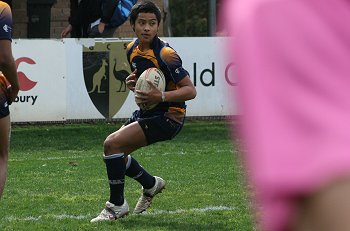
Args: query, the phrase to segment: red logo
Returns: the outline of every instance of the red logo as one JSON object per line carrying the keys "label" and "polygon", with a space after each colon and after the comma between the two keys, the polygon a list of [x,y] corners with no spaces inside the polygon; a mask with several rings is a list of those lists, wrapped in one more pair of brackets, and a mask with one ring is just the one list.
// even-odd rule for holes
{"label": "red logo", "polygon": [[[38,83],[29,79],[24,73],[20,71],[21,72],[17,72],[18,76],[18,78],[20,86],[20,90],[23,91],[28,91],[32,89]],[[36,64],[35,61],[30,58],[26,57],[20,57],[22,58],[18,58],[15,62],[16,62],[16,67],[18,71],[19,64],[23,62],[31,65]]]}

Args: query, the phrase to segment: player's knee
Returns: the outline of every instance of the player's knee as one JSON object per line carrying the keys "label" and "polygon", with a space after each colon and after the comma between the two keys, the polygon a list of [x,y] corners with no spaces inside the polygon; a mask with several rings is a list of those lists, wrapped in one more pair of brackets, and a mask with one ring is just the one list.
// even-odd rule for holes
{"label": "player's knee", "polygon": [[118,138],[115,136],[113,137],[109,136],[105,139],[104,144],[104,151],[105,155],[110,155],[112,154],[121,152],[120,147],[121,149],[121,147],[119,143],[121,142],[118,142]]}

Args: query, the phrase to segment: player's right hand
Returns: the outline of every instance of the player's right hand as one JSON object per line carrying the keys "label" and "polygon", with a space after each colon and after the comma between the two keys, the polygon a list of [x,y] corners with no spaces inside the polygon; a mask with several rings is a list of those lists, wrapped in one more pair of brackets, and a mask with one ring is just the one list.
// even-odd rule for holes
{"label": "player's right hand", "polygon": [[4,93],[6,97],[8,103],[10,106],[12,102],[14,102],[18,94],[19,90],[19,88],[18,83],[11,84],[0,70],[0,92]]}
{"label": "player's right hand", "polygon": [[135,69],[126,79],[126,86],[127,86],[129,90],[133,91],[135,90],[136,80],[136,76],[137,70]]}

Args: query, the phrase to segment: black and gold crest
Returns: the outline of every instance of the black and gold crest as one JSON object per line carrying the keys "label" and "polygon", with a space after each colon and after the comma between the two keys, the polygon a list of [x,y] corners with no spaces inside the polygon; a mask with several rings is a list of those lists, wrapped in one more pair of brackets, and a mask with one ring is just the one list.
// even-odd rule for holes
{"label": "black and gold crest", "polygon": [[115,41],[111,42],[96,42],[93,47],[84,47],[83,54],[83,69],[85,84],[86,88],[93,103],[98,110],[105,118],[110,119],[119,111],[128,96],[129,90],[126,86],[126,78],[130,72],[130,68],[126,56],[126,46],[130,41]]}

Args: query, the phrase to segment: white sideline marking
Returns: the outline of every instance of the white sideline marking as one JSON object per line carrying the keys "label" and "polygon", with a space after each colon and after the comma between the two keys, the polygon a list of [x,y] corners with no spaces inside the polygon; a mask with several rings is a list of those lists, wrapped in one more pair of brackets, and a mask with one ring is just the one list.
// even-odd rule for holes
{"label": "white sideline marking", "polygon": [[201,208],[183,209],[179,209],[170,211],[168,210],[157,210],[150,212],[144,212],[140,215],[153,215],[170,214],[179,214],[191,212],[203,212],[222,211],[231,211],[235,209],[233,207],[219,206],[208,206],[210,207]]}
{"label": "white sideline marking", "polygon": [[[49,157],[41,158],[29,159],[23,158],[19,159],[11,158],[9,160],[9,162],[19,162],[31,160],[47,161],[52,160],[59,160],[70,159],[75,160],[73,159],[91,158],[95,158],[100,156],[94,155],[89,155],[91,156],[84,155],[86,156],[82,155],[84,156],[73,156],[57,157]],[[101,156],[101,160],[102,159],[102,155],[101,154],[100,158]]]}
{"label": "white sideline marking", "polygon": [[91,218],[91,216],[89,215],[79,215],[77,216],[73,215],[69,215],[63,214],[61,215],[54,215],[53,217],[58,220],[67,220],[65,219],[74,220],[83,220]]}
{"label": "white sideline marking", "polygon": [[43,216],[36,217],[30,216],[22,218],[20,218],[13,216],[10,216],[2,218],[5,220],[12,221],[10,222],[15,221],[19,221],[17,220],[26,221],[37,221],[41,219],[42,217]]}
{"label": "white sideline marking", "polygon": [[[11,222],[14,221],[38,221],[42,219],[52,219],[52,218],[56,220],[89,220],[98,214],[82,215],[74,215],[62,214],[60,215],[47,215],[35,217],[34,216],[22,217],[8,216],[1,219],[0,220],[6,220]],[[140,215],[145,216],[154,216],[166,214],[181,214],[191,212],[198,212],[203,213],[201,212],[224,211],[232,211],[236,209],[234,207],[218,206],[207,206],[209,207],[201,208],[182,209],[172,210],[155,210],[151,212],[145,212]],[[132,216],[136,216],[137,215],[131,214]]]}

